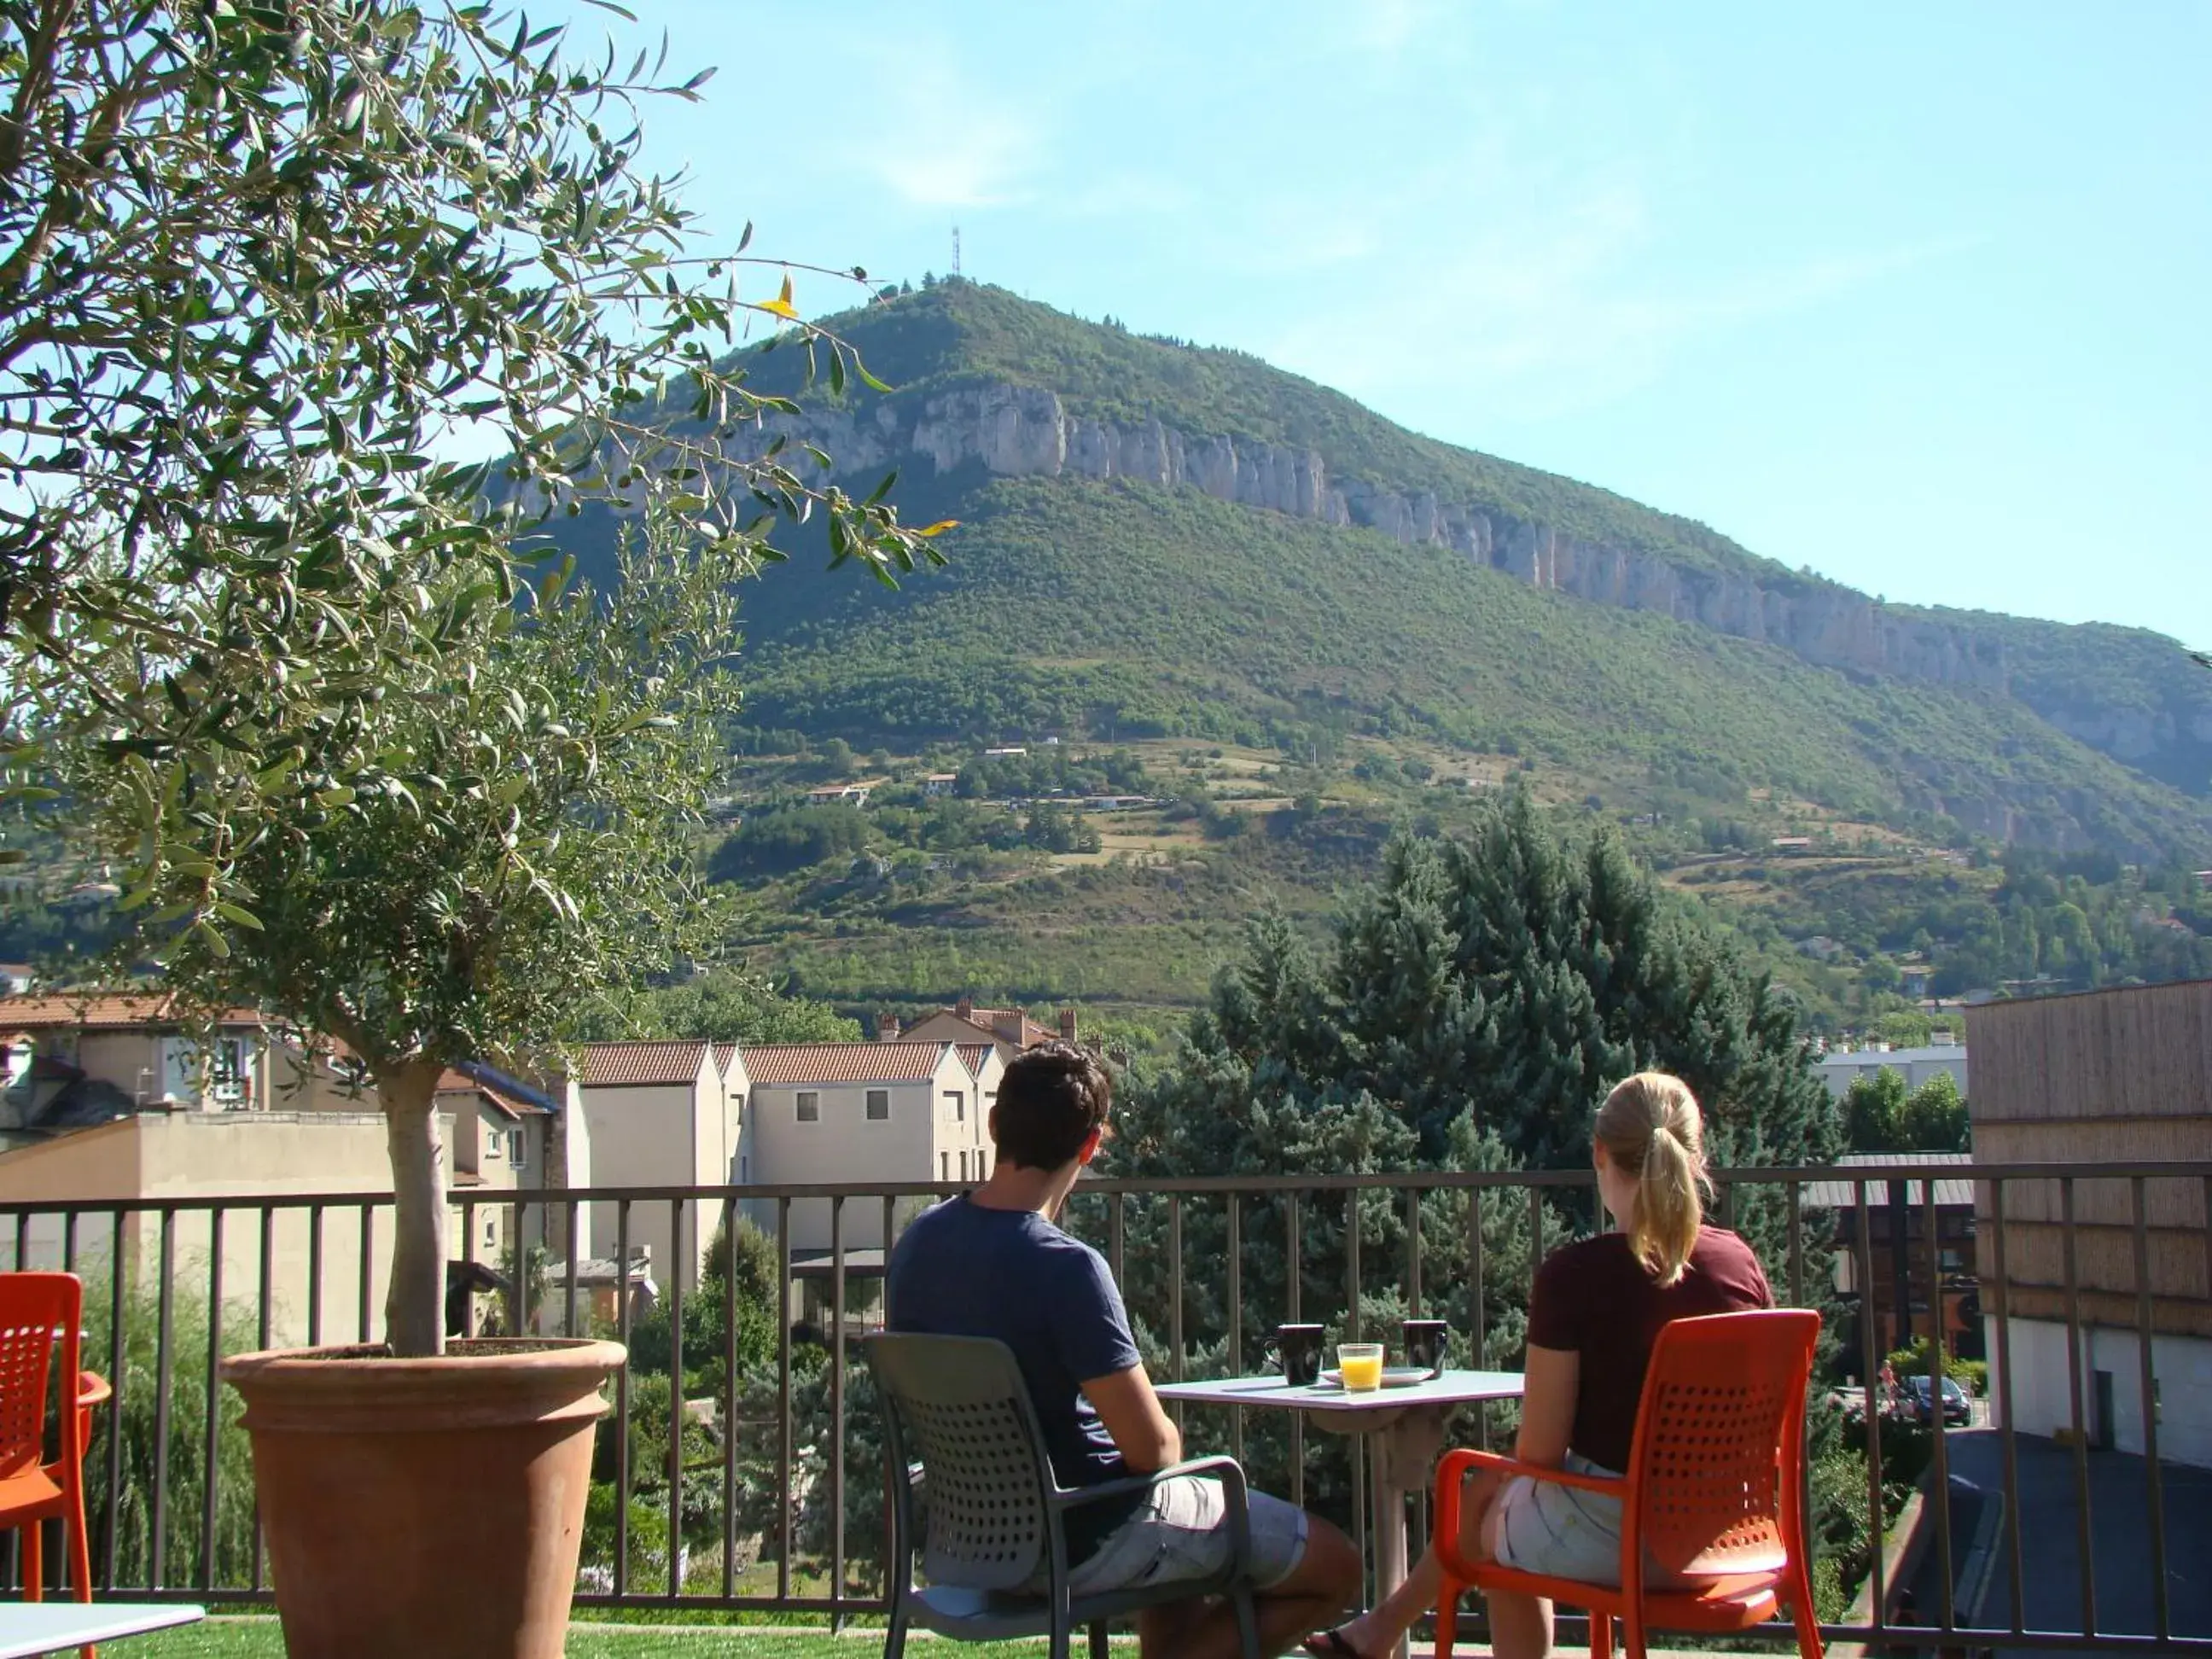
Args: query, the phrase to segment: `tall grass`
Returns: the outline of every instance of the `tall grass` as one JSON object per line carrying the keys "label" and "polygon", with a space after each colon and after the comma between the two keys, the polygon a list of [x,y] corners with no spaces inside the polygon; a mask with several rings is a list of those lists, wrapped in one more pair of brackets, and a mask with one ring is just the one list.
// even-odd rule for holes
{"label": "tall grass", "polygon": [[[212,1528],[209,1528],[209,1358],[211,1334],[223,1355],[255,1346],[258,1322],[251,1305],[227,1301],[220,1310],[220,1330],[211,1331],[210,1308],[191,1287],[206,1283],[205,1266],[186,1258],[175,1274],[166,1361],[161,1346],[161,1309],[158,1285],[126,1273],[120,1310],[113,1304],[112,1271],[103,1261],[87,1260],[82,1364],[109,1377],[116,1390],[112,1403],[95,1413],[85,1471],[94,1578],[123,1588],[243,1587],[252,1582],[255,1506],[248,1437],[241,1424],[243,1403],[234,1391],[216,1384]],[[116,1322],[120,1312],[122,1364],[115,1366]],[[164,1472],[156,1515],[157,1472]]]}

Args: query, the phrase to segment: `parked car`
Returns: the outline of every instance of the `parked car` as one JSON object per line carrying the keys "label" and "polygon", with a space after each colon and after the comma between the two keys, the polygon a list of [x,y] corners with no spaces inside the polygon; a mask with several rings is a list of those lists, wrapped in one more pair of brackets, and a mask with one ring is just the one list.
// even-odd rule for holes
{"label": "parked car", "polygon": [[[1947,1376],[1942,1382],[1942,1408],[1943,1423],[1949,1425],[1964,1425],[1971,1422],[1971,1407],[1967,1395],[1954,1379]],[[1924,1424],[1932,1423],[1931,1378],[1923,1373],[1904,1379],[1911,1409],[1916,1419]]]}

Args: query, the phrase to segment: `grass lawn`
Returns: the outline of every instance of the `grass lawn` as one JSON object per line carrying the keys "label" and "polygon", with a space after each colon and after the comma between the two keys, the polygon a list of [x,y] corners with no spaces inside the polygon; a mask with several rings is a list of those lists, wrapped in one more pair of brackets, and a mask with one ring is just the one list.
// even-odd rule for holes
{"label": "grass lawn", "polygon": [[[579,1624],[572,1628],[566,1651],[571,1659],[647,1659],[647,1656],[668,1656],[670,1659],[718,1659],[718,1656],[759,1656],[759,1659],[860,1659],[881,1652],[881,1629],[865,1629],[834,1638],[824,1631],[798,1631],[762,1626],[635,1627],[608,1624]],[[272,1618],[216,1620],[185,1628],[102,1645],[102,1652],[123,1659],[283,1659],[284,1650],[278,1622]],[[914,1649],[975,1659],[1032,1659],[1046,1651],[1042,1642],[966,1645],[941,1643],[926,1634],[913,1637]]]}

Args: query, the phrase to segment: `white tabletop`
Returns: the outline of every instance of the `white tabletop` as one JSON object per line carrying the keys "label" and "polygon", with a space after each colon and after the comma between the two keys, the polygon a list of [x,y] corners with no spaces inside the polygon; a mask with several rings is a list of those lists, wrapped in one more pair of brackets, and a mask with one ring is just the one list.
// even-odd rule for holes
{"label": "white tabletop", "polygon": [[0,1659],[23,1659],[94,1643],[102,1643],[198,1621],[205,1615],[202,1607],[179,1604],[52,1601],[35,1603],[0,1602]]}
{"label": "white tabletop", "polygon": [[1438,1376],[1404,1386],[1352,1393],[1328,1383],[1288,1388],[1279,1375],[1154,1384],[1159,1398],[1188,1403],[1299,1410],[1310,1413],[1398,1412],[1412,1407],[1441,1407],[1485,1401],[1520,1398],[1523,1389],[1523,1376],[1515,1372],[1447,1370]]}

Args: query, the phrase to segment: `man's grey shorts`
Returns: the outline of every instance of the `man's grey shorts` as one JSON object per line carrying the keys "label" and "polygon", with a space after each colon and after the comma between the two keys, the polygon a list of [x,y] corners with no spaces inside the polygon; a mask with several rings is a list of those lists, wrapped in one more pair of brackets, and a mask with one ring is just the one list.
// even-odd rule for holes
{"label": "man's grey shorts", "polygon": [[[1188,1474],[1163,1482],[1148,1494],[1144,1505],[1071,1572],[1071,1591],[1078,1595],[1202,1579],[1219,1574],[1229,1562],[1231,1543],[1223,1489],[1218,1480]],[[1302,1560],[1307,1540],[1308,1518],[1303,1509],[1255,1491],[1249,1494],[1252,1571],[1255,1583],[1264,1589],[1286,1578]]]}

